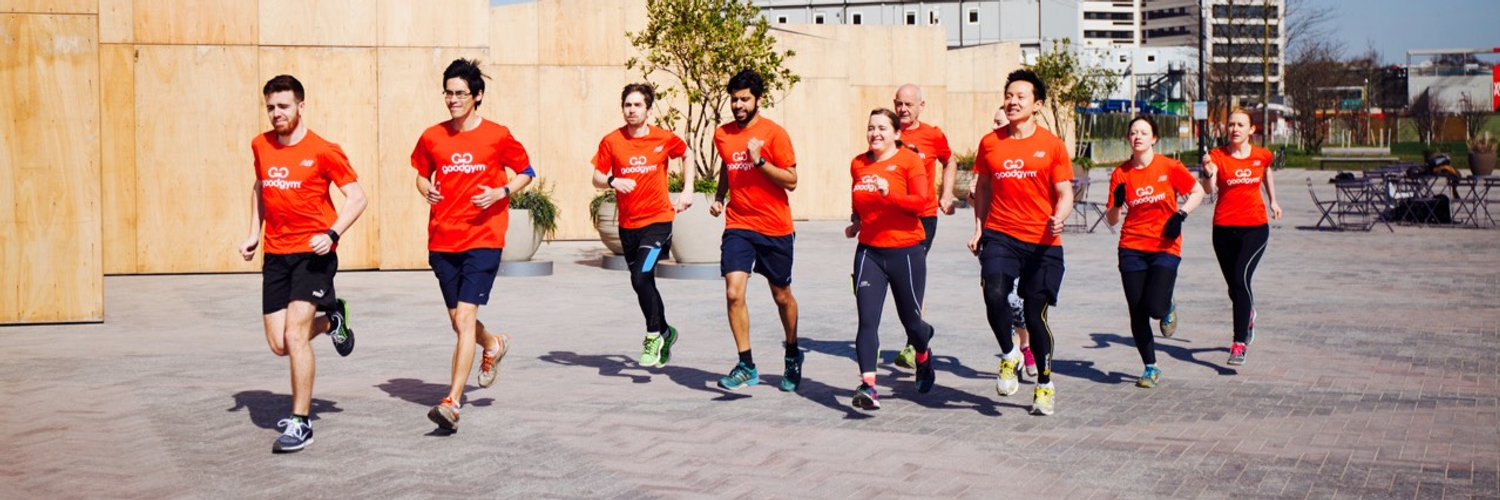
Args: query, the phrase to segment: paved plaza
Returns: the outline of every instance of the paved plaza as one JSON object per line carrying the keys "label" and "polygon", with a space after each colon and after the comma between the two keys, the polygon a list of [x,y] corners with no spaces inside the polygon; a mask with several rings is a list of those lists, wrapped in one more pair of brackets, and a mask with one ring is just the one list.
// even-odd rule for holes
{"label": "paved plaza", "polygon": [[[556,261],[555,276],[500,279],[481,319],[516,339],[495,387],[470,391],[459,433],[439,435],[424,414],[445,395],[453,341],[433,275],[428,271],[342,273],[339,294],[350,299],[358,349],[341,359],[322,336],[317,340],[316,443],[297,455],[272,455],[276,422],[290,411],[288,362],[269,353],[261,328],[259,274],[108,277],[104,324],[0,327],[0,498],[342,497],[595,497],[844,498],[850,497],[1087,498],[1095,497],[1500,498],[1500,230],[1402,227],[1357,234],[1298,230],[1317,220],[1303,180],[1312,175],[1331,196],[1325,173],[1288,171],[1276,174],[1287,219],[1273,224],[1270,246],[1257,275],[1258,337],[1243,368],[1225,366],[1231,329],[1228,297],[1210,246],[1207,209],[1188,219],[1177,301],[1182,325],[1174,339],[1158,339],[1163,384],[1149,391],[1132,385],[1142,368],[1132,342],[1114,254],[1118,237],[1106,231],[1065,236],[1067,271],[1059,308],[1055,308],[1057,415],[1029,416],[1030,382],[1015,396],[999,398],[993,389],[998,348],[984,319],[976,262],[963,246],[973,227],[968,211],[942,219],[929,267],[926,311],[936,328],[937,389],[917,395],[910,372],[890,364],[904,337],[892,310],[885,313],[880,381],[884,409],[866,414],[848,406],[858,380],[852,352],[856,315],[849,282],[853,242],[842,237],[842,221],[799,222],[794,290],[800,302],[806,380],[798,393],[780,393],[780,326],[763,277],[752,278],[750,300],[754,350],[764,383],[729,393],[714,384],[736,361],[720,281],[661,281],[669,321],[683,333],[667,368],[637,367],[643,324],[625,272],[600,269],[597,241],[546,244],[537,257]],[[235,242],[213,242],[232,253]]]}

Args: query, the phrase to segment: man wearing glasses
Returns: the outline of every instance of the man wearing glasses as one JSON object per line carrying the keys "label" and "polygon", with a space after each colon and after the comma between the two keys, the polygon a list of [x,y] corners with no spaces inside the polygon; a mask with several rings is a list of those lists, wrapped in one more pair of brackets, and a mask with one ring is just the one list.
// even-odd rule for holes
{"label": "man wearing glasses", "polygon": [[489,388],[497,378],[500,362],[510,347],[509,335],[493,332],[477,319],[478,307],[487,303],[500,263],[509,218],[507,197],[527,186],[536,175],[524,147],[512,136],[508,128],[482,118],[477,112],[485,96],[485,80],[476,60],[455,59],[443,73],[444,99],[452,118],[427,129],[419,139],[410,160],[417,173],[416,188],[430,205],[428,260],[437,278],[457,341],[452,361],[452,384],[448,396],[427,414],[442,429],[456,431],[464,390],[471,370],[477,345],[483,348],[478,385]]}

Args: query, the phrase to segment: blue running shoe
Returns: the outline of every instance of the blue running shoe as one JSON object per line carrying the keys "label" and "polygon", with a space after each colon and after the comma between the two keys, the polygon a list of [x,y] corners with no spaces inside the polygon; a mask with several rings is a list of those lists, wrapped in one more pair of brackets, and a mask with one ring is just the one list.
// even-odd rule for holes
{"label": "blue running shoe", "polygon": [[721,378],[718,383],[721,388],[729,390],[737,390],[749,386],[759,385],[760,381],[757,370],[748,366],[743,362],[739,362],[731,371],[727,376]]}
{"label": "blue running shoe", "polygon": [[1159,383],[1161,375],[1161,371],[1156,366],[1147,366],[1136,384],[1137,387],[1146,388],[1155,388]]}

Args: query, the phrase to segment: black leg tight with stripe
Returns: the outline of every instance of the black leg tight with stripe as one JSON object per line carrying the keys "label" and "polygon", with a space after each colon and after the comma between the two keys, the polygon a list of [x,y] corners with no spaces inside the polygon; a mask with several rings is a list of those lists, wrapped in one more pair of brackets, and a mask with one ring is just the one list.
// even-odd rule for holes
{"label": "black leg tight with stripe", "polygon": [[1251,283],[1258,264],[1268,244],[1269,230],[1267,225],[1251,227],[1235,227],[1213,226],[1213,244],[1219,265],[1228,286],[1228,293],[1233,305],[1234,342],[1241,343],[1247,342],[1251,319],[1254,309],[1254,295]]}

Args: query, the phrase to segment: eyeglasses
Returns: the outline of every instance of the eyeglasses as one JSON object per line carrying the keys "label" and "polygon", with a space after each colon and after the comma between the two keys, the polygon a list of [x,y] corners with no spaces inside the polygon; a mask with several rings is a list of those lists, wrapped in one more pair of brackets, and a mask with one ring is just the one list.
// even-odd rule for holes
{"label": "eyeglasses", "polygon": [[449,98],[468,99],[473,95],[468,91],[446,91],[446,90],[441,93],[445,98]]}

